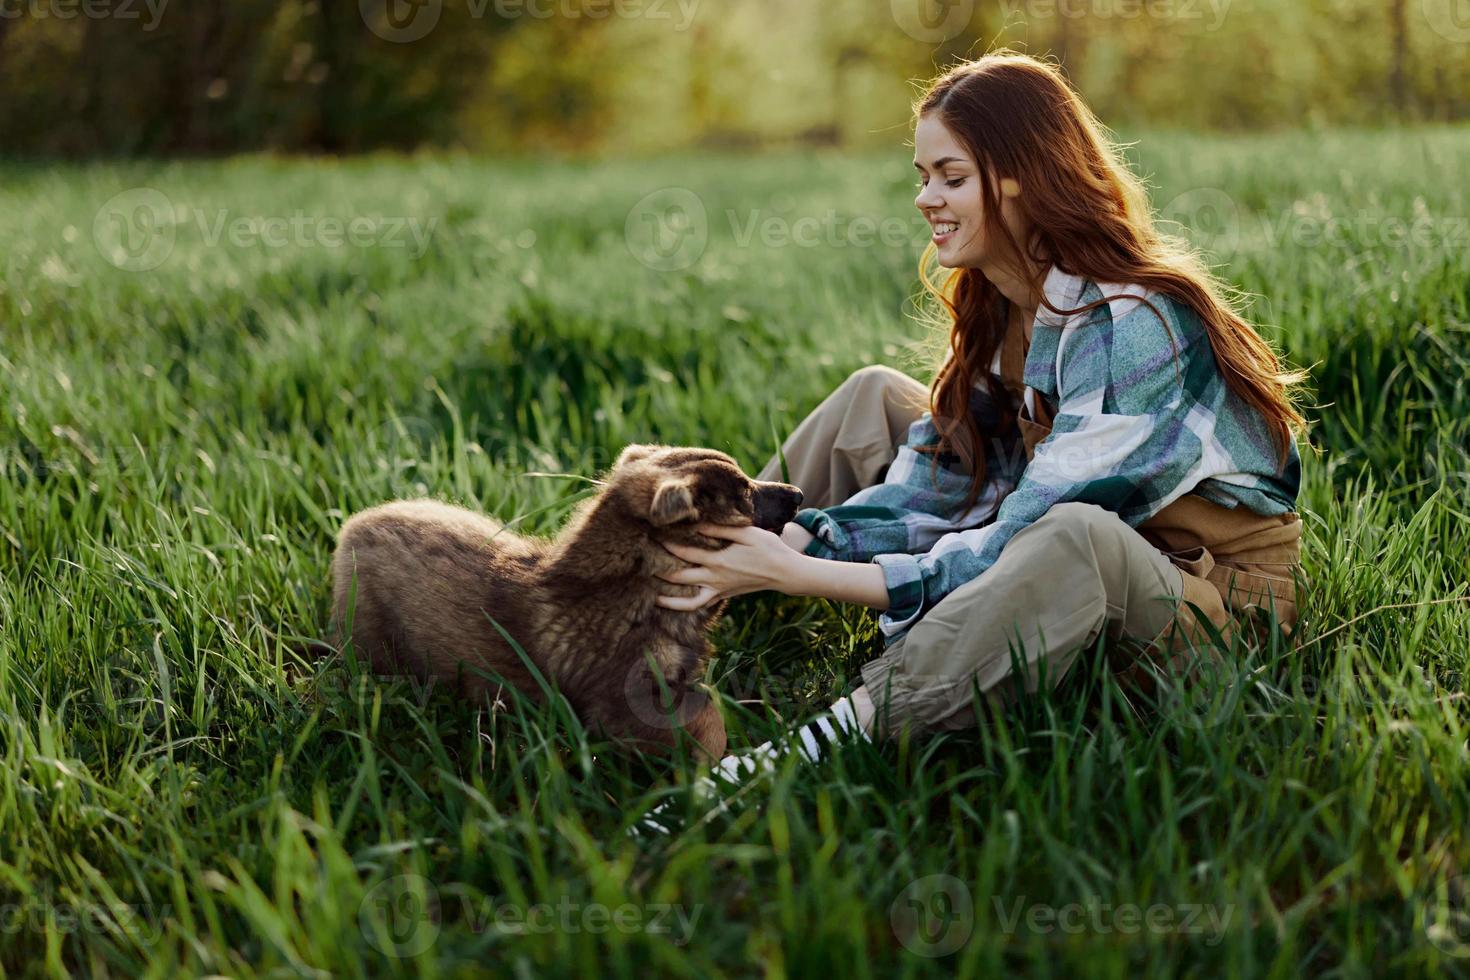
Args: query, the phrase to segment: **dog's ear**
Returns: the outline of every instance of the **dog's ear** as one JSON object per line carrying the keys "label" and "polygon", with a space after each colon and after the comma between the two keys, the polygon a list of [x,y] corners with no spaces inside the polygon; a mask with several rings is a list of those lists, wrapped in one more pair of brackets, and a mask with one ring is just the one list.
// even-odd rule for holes
{"label": "dog's ear", "polygon": [[689,477],[663,479],[654,491],[650,507],[649,518],[655,526],[662,526],[697,517],[698,513],[693,503],[693,482]]}
{"label": "dog's ear", "polygon": [[658,450],[657,446],[638,444],[630,444],[623,449],[613,464],[613,469],[617,469],[629,463],[635,462],[653,455]]}

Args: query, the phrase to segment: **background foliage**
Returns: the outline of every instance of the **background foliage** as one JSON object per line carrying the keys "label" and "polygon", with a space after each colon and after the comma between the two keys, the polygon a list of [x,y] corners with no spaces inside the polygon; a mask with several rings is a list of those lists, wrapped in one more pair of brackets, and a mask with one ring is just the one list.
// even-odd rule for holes
{"label": "background foliage", "polygon": [[889,145],[905,131],[911,91],[897,80],[928,78],[937,64],[1002,43],[1057,57],[1102,117],[1118,125],[1243,128],[1464,118],[1470,110],[1470,22],[1458,0],[825,0],[363,0],[5,0],[0,18],[0,149],[23,154],[211,154],[256,149],[343,153],[379,148],[460,147],[481,151],[607,153],[662,151],[682,146]]}

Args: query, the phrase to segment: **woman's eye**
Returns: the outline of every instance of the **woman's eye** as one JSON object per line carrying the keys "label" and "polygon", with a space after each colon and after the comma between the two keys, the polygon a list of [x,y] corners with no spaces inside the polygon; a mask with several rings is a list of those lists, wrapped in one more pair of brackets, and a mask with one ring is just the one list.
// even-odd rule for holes
{"label": "woman's eye", "polygon": [[[950,188],[958,188],[963,184],[966,178],[961,177],[950,179],[945,181],[945,185]],[[916,181],[915,185],[916,189],[921,190],[924,188],[927,182],[923,177]]]}

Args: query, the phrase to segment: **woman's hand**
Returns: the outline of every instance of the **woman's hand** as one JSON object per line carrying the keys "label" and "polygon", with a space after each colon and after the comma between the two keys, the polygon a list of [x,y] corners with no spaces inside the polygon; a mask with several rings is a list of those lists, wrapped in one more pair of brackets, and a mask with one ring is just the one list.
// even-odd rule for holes
{"label": "woman's hand", "polygon": [[674,584],[697,586],[696,595],[686,597],[659,595],[655,601],[660,607],[683,611],[697,610],[712,602],[752,592],[770,589],[783,591],[796,578],[796,563],[805,557],[793,549],[774,533],[752,526],[734,527],[702,523],[697,529],[702,535],[731,541],[723,550],[710,550],[664,542],[663,547],[677,557],[695,566],[658,576],[664,581]]}

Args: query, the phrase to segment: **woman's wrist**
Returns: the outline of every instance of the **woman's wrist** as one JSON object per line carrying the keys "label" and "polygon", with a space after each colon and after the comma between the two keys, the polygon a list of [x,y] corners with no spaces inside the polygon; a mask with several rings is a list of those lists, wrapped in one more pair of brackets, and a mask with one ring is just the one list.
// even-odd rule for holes
{"label": "woman's wrist", "polygon": [[788,522],[784,527],[780,537],[783,543],[787,545],[791,550],[799,554],[804,554],[807,547],[814,538],[811,532],[795,522]]}

